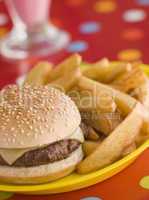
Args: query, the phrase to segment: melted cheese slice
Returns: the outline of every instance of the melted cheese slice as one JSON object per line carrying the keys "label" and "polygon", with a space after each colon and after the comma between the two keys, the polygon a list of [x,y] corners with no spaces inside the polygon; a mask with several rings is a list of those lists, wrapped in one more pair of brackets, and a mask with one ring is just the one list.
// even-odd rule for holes
{"label": "melted cheese slice", "polygon": [[[25,153],[30,151],[33,150],[40,148],[42,147],[36,147],[36,148],[20,149],[0,149],[0,154],[3,159],[10,165],[11,165],[19,158],[25,154]],[[70,139],[74,139],[78,140],[82,143],[83,143],[84,139],[82,132],[83,131],[79,128],[77,128],[77,130],[68,138]]]}
{"label": "melted cheese slice", "polygon": [[25,153],[31,150],[32,149],[0,149],[0,154],[3,159],[10,165],[11,165],[19,158]]}

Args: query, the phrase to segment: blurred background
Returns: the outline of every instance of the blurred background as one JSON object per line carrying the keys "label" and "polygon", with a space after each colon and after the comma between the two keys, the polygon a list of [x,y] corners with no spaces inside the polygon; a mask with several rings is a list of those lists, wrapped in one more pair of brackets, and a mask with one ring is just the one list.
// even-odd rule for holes
{"label": "blurred background", "polygon": [[[50,62],[57,63],[70,54],[78,52],[82,55],[85,61],[93,62],[103,57],[107,57],[112,60],[136,61],[140,60],[145,63],[149,63],[148,47],[149,39],[149,0],[66,0],[44,0],[0,0],[0,47],[1,51],[0,64],[0,88],[9,83],[13,83],[24,74],[39,60],[49,60]],[[26,31],[30,38],[27,41],[32,42],[34,37],[42,41],[42,45],[32,48],[28,49],[34,53],[34,49],[42,49],[41,53],[30,54],[30,56],[26,56],[15,59],[11,58],[16,55],[15,53],[9,57],[9,52],[5,50],[10,47],[9,45],[22,40],[22,37],[26,37]],[[27,47],[25,42],[20,45],[24,46],[21,50]],[[13,26],[13,35],[8,34],[12,28]],[[35,21],[40,22],[38,27],[33,24],[37,25]],[[41,39],[46,37],[46,42]],[[22,22],[17,18],[21,18]],[[46,13],[46,16],[41,13]],[[22,1],[21,5],[18,4]],[[28,3],[27,5],[22,2]],[[15,12],[14,9],[14,3],[15,5]],[[31,5],[31,1],[34,3]],[[42,22],[46,21],[46,24]]]}

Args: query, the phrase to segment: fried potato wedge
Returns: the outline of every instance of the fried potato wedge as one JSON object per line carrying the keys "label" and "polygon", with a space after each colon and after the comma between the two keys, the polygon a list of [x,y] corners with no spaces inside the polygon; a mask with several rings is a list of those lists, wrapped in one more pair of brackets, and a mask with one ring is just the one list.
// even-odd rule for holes
{"label": "fried potato wedge", "polygon": [[98,146],[95,151],[83,160],[77,167],[77,172],[81,174],[85,174],[93,171],[98,170],[112,163],[118,159],[122,154],[122,153],[127,146],[133,143],[136,137],[139,133],[143,123],[142,109],[142,105],[138,102],[137,104],[132,111],[118,127],[100,144]]}
{"label": "fried potato wedge", "polygon": [[143,105],[142,113],[144,121],[144,122],[143,124],[140,132],[137,136],[135,140],[137,146],[138,146],[140,145],[148,139],[149,139],[149,113],[147,108]]}
{"label": "fried potato wedge", "polygon": [[100,135],[90,126],[83,122],[82,122],[80,126],[85,138],[85,139],[89,140],[96,141],[100,139]]}
{"label": "fried potato wedge", "polygon": [[142,70],[139,66],[140,65],[134,65],[132,68],[132,70],[126,72],[119,76],[115,79],[114,80],[110,85],[115,88],[126,93],[128,93],[134,89],[138,87],[146,82],[146,76]]}
{"label": "fried potato wedge", "polygon": [[137,146],[138,147],[142,144],[149,139],[149,134],[141,132],[140,133],[137,137],[136,136],[135,142]]}
{"label": "fried potato wedge", "polygon": [[95,81],[90,79],[83,76],[81,78],[80,76],[77,86],[80,90],[84,90],[95,91],[100,94],[102,93],[103,94],[110,95],[114,101],[115,101],[118,108],[123,114],[125,116],[127,116],[128,112],[129,114],[135,106],[137,102],[137,100],[126,94],[106,85]]}
{"label": "fried potato wedge", "polygon": [[97,110],[94,110],[86,112],[81,112],[81,116],[82,118],[86,123],[87,124],[91,126],[96,130],[99,132],[103,133],[106,136],[110,134],[122,121],[123,117],[122,119],[121,113],[118,112],[118,111],[111,113],[103,113]]}
{"label": "fried potato wedge", "polygon": [[80,111],[87,111],[100,110],[102,112],[115,112],[116,108],[116,104],[113,99],[110,95],[104,92],[100,92],[100,93],[95,90],[96,91],[83,90],[83,89],[79,91],[79,89],[75,89],[77,90],[73,90],[73,92],[69,92],[69,96],[71,97],[78,107]]}
{"label": "fried potato wedge", "polygon": [[[110,85],[115,88],[123,92],[128,93],[133,97],[143,104],[148,111],[149,111],[149,80],[148,78],[143,71],[139,66],[139,63],[134,63],[131,71],[130,72],[126,72],[113,81]],[[149,120],[147,119],[145,124],[143,126],[142,130],[136,140],[136,142],[138,145],[145,141],[148,137],[149,139]]]}
{"label": "fried potato wedge", "polygon": [[102,141],[93,141],[87,140],[83,143],[82,148],[83,146],[83,151],[86,157],[87,156],[88,156],[95,151],[95,150],[99,145],[101,142]]}
{"label": "fried potato wedge", "polygon": [[93,64],[85,70],[83,71],[83,75],[88,78],[99,81],[103,83],[109,83],[115,79],[118,76],[122,74],[131,70],[131,65],[127,63],[113,63],[107,62],[109,61],[105,59]]}
{"label": "fried potato wedge", "polygon": [[49,83],[49,85],[50,85],[57,88],[58,89],[59,89],[64,92],[66,92],[70,90],[71,88],[75,86],[79,78],[82,74],[81,75],[81,71],[79,67],[77,67],[71,71],[66,73],[61,77]]}
{"label": "fried potato wedge", "polygon": [[28,74],[25,80],[24,84],[37,85],[45,85],[47,82],[48,76],[50,73],[52,68],[52,64],[48,62],[44,61],[42,61],[40,62],[34,66]]}
{"label": "fried potato wedge", "polygon": [[53,72],[49,74],[48,79],[49,83],[64,76],[67,72],[68,74],[76,68],[80,66],[82,59],[80,55],[78,54],[73,54],[73,55],[69,57],[62,62],[56,66],[55,67],[52,71]]}
{"label": "fried potato wedge", "polygon": [[147,76],[145,78],[145,82],[134,89],[131,93],[131,95],[143,104],[148,110],[149,112],[149,80]]}
{"label": "fried potato wedge", "polygon": [[122,154],[122,157],[124,157],[128,155],[134,151],[134,149],[135,151],[137,147],[134,141],[133,143],[129,145],[129,146],[125,148]]}

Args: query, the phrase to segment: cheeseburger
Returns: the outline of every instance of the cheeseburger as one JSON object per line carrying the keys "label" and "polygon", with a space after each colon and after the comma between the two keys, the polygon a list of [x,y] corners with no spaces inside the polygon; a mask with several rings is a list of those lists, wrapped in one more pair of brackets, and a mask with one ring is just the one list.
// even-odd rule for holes
{"label": "cheeseburger", "polygon": [[79,112],[77,108],[71,99],[59,91],[48,86],[43,86],[39,87],[26,85],[27,86],[20,87],[16,85],[12,85],[3,89],[0,93],[0,182],[19,184],[35,184],[47,182],[55,180],[65,176],[75,170],[75,166],[82,160],[83,154],[81,144],[84,140],[82,132],[79,126],[81,120]]}

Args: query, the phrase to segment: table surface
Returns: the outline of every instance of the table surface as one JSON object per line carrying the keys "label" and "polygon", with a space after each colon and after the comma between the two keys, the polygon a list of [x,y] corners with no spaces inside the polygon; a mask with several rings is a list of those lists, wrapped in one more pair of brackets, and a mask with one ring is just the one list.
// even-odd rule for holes
{"label": "table surface", "polygon": [[[149,63],[148,47],[149,33],[149,0],[100,0],[62,0],[64,1],[54,0],[52,4],[51,18],[50,21],[60,28],[70,31],[71,37],[71,42],[65,49],[57,54],[43,58],[55,63],[58,62],[70,54],[75,52],[79,52],[83,56],[84,60],[92,62],[104,57],[108,57],[112,60],[118,59],[128,61],[141,60],[145,63]],[[33,200],[49,200],[47,199],[58,200],[68,199],[75,200],[136,200],[149,200],[149,190],[144,188],[149,188],[149,150],[146,150],[134,163],[122,172],[103,182],[88,188],[73,192],[62,194],[46,196],[27,196],[4,193],[0,193],[0,200],[9,198],[12,200],[24,200],[28,199]],[[0,88],[9,83],[14,83],[32,67],[40,58],[36,58],[20,61],[7,61],[0,57]],[[11,22],[3,2],[0,2],[0,38],[4,37],[11,28],[12,27]],[[142,181],[142,186],[140,186],[140,181]]]}

